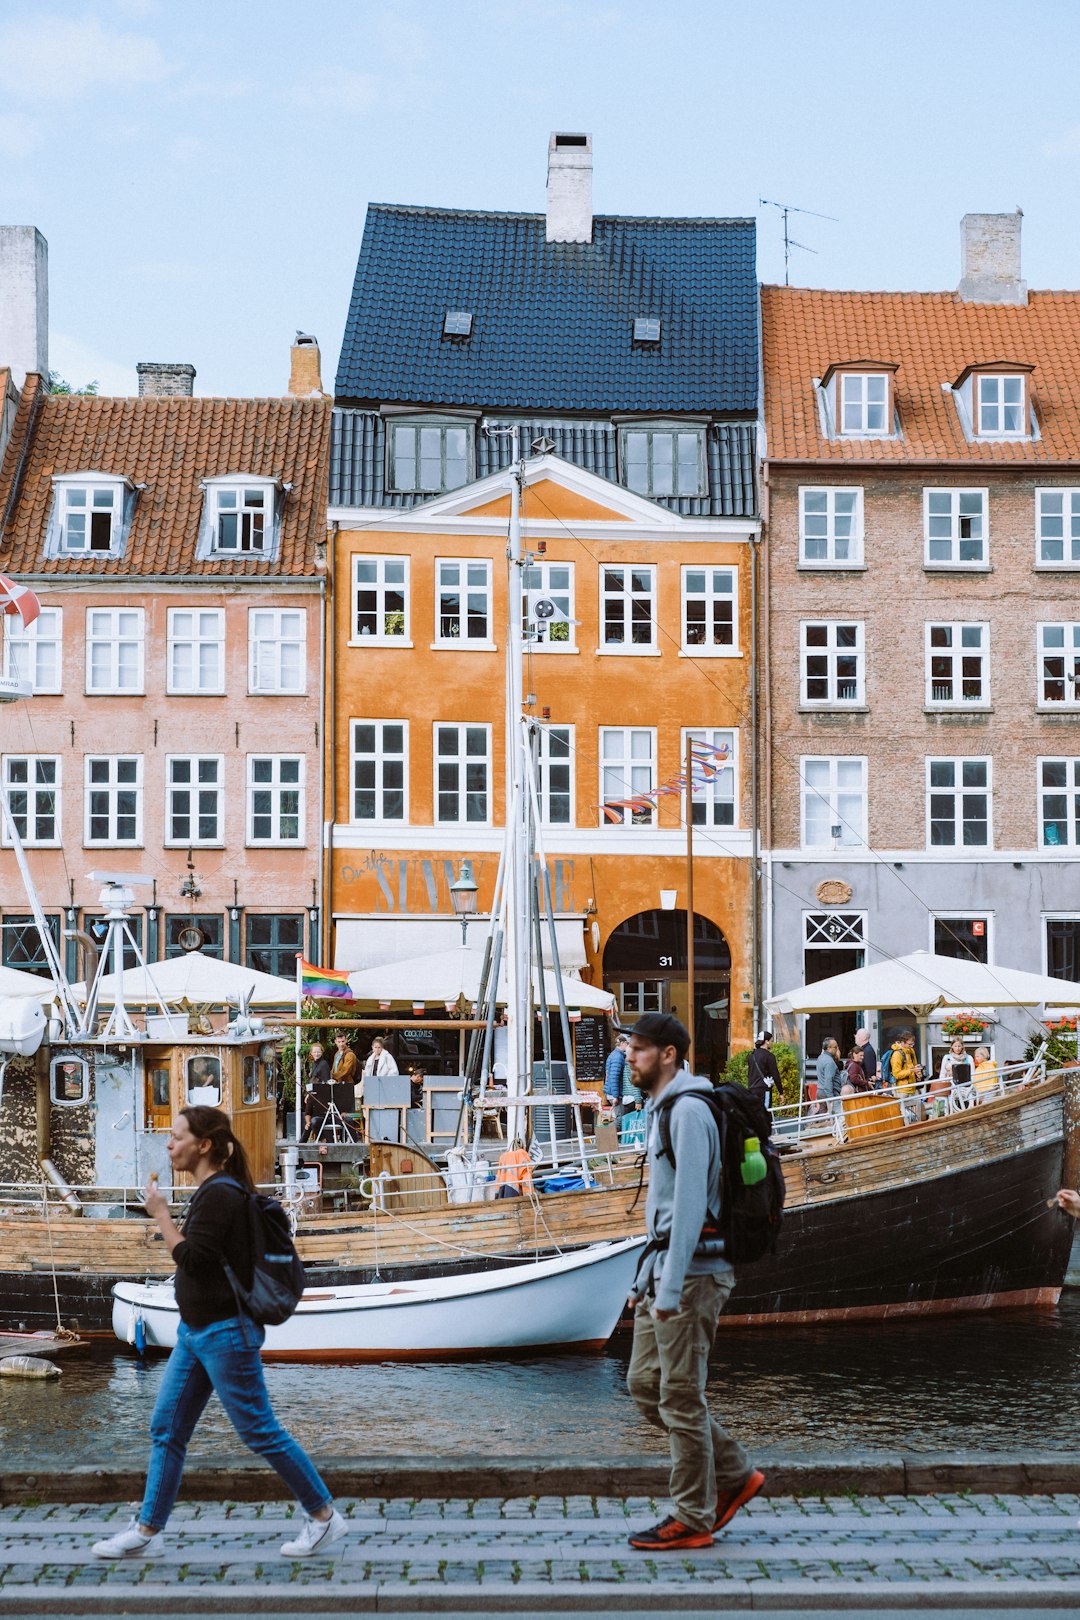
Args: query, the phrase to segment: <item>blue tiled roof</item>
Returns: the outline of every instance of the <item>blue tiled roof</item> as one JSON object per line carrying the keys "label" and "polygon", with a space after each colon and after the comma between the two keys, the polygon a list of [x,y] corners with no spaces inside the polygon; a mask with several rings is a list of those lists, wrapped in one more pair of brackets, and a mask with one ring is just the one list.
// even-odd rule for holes
{"label": "blue tiled roof", "polygon": [[[336,407],[333,413],[329,498],[331,506],[412,508],[431,500],[431,495],[390,491],[386,485],[386,425],[376,411]],[[705,430],[709,493],[699,497],[656,497],[657,504],[686,516],[749,517],[756,515],[755,480],[756,426],[751,422],[713,422]],[[533,442],[545,437],[554,442],[554,454],[611,482],[618,482],[617,428],[609,421],[538,418],[525,421],[515,418],[521,430],[521,445],[527,451]],[[509,466],[511,455],[510,439],[476,433],[476,478],[484,478]]]}
{"label": "blue tiled roof", "polygon": [[[545,411],[719,412],[755,415],[758,403],[757,304],[754,221],[749,219],[666,219],[597,216],[591,244],[547,243],[545,216],[430,209],[378,204],[368,210],[336,382],[338,400]],[[442,336],[447,310],[472,311],[472,335],[462,340]],[[660,317],[662,338],[656,346],[632,342],[635,316]]]}

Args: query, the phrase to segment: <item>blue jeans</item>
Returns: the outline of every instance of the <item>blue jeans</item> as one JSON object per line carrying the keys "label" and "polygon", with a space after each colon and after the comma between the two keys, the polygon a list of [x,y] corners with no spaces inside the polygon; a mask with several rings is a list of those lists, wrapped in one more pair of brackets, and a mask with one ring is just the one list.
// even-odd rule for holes
{"label": "blue jeans", "polygon": [[159,1531],[165,1527],[179,1490],[188,1443],[212,1393],[216,1392],[233,1426],[247,1446],[271,1464],[310,1516],[332,1503],[329,1491],[305,1452],[279,1422],[271,1409],[259,1351],[266,1333],[251,1321],[234,1317],[197,1330],[181,1322],[151,1418],[152,1449],[139,1522],[144,1528]]}

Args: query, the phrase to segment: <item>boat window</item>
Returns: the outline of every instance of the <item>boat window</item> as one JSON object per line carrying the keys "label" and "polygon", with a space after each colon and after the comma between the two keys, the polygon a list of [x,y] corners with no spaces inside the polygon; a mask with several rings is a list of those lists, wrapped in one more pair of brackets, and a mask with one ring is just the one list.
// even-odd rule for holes
{"label": "boat window", "polygon": [[221,1061],[215,1056],[204,1055],[187,1059],[186,1067],[187,1079],[187,1098],[189,1103],[194,1105],[221,1106]]}
{"label": "boat window", "polygon": [[264,1082],[263,1097],[266,1102],[276,1102],[278,1095],[278,1073],[276,1057],[264,1061]]}
{"label": "boat window", "polygon": [[84,1059],[68,1054],[59,1054],[52,1059],[50,1067],[51,1095],[53,1103],[61,1105],[76,1105],[86,1103],[89,1099],[89,1067]]}
{"label": "boat window", "polygon": [[150,1070],[150,1093],[151,1105],[156,1109],[163,1108],[167,1109],[170,1104],[170,1093],[169,1088],[170,1072],[168,1068],[154,1068]]}
{"label": "boat window", "polygon": [[260,1097],[259,1082],[258,1060],[256,1056],[250,1055],[244,1057],[243,1099],[245,1104],[257,1103]]}

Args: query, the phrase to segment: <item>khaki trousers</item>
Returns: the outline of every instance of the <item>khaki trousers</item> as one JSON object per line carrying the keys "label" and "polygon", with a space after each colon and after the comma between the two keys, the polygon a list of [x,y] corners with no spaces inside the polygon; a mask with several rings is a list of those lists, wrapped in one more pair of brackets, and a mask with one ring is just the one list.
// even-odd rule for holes
{"label": "khaki trousers", "polygon": [[709,1413],[705,1392],[709,1356],[716,1333],[718,1317],[732,1285],[710,1274],[686,1278],[678,1312],[665,1322],[656,1322],[649,1312],[650,1300],[641,1300],[635,1309],[632,1351],[627,1383],[630,1394],[645,1418],[668,1435],[672,1463],[670,1493],[678,1519],[693,1530],[713,1530],[718,1496],[742,1485],[752,1469],[744,1449]]}

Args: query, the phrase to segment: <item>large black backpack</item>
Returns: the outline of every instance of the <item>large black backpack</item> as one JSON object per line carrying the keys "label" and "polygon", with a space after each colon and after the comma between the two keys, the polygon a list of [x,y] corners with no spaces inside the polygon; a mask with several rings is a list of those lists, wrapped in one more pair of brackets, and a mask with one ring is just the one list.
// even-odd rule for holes
{"label": "large black backpack", "polygon": [[[718,1236],[724,1240],[726,1258],[736,1265],[751,1263],[775,1251],[782,1222],[786,1187],[779,1156],[770,1143],[771,1119],[768,1110],[741,1086],[725,1083],[705,1091],[681,1092],[658,1099],[655,1105],[655,1121],[660,1153],[668,1157],[674,1169],[675,1157],[671,1139],[671,1111],[684,1095],[704,1100],[715,1118],[721,1143],[720,1209],[709,1213],[702,1240]],[[757,1137],[767,1168],[766,1176],[756,1184],[746,1185],[740,1176],[745,1146],[748,1137]]]}
{"label": "large black backpack", "polygon": [[245,1198],[254,1268],[251,1288],[245,1288],[224,1258],[222,1264],[240,1309],[260,1326],[278,1325],[289,1319],[295,1311],[306,1284],[306,1272],[294,1245],[287,1214],[280,1203],[267,1195],[249,1192],[232,1177],[224,1176]]}

